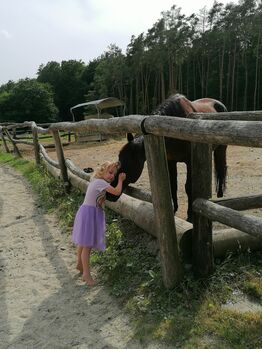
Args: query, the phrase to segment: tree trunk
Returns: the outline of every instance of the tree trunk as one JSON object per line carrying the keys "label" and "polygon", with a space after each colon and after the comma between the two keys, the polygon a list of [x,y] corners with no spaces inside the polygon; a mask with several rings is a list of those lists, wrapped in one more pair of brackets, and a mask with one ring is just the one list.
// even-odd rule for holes
{"label": "tree trunk", "polygon": [[223,45],[221,55],[220,61],[219,74],[219,98],[221,102],[223,99],[223,82],[224,66],[224,62],[225,46],[225,40],[223,40]]}
{"label": "tree trunk", "polygon": [[226,104],[229,105],[229,98],[230,88],[231,68],[231,55],[229,51],[228,56],[228,62],[227,77],[226,94]]}
{"label": "tree trunk", "polygon": [[245,78],[244,92],[243,101],[243,110],[247,110],[247,102],[248,86],[248,70],[247,57],[245,52],[244,54],[244,62]]}
{"label": "tree trunk", "polygon": [[234,108],[234,101],[235,85],[235,79],[236,63],[236,40],[234,44],[233,59],[232,72],[231,89],[231,103],[230,101],[231,110],[235,109]]}
{"label": "tree trunk", "polygon": [[255,77],[254,95],[253,98],[253,109],[256,110],[257,93],[258,83],[258,79],[259,73],[258,75],[259,67],[259,52],[261,36],[261,32],[259,32],[259,34],[256,49],[256,60]]}
{"label": "tree trunk", "polygon": [[161,102],[162,102],[166,99],[165,90],[165,84],[164,75],[163,66],[161,66],[160,76],[161,86]]}

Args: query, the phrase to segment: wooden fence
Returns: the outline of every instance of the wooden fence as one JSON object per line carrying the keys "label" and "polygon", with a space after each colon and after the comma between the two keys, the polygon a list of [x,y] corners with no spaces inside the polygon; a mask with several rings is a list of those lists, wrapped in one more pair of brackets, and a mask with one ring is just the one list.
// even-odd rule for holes
{"label": "wooden fence", "polygon": [[[87,120],[74,123],[69,122],[53,123],[46,128],[38,126],[33,122],[0,126],[0,134],[5,152],[9,150],[8,145],[12,143],[14,152],[17,156],[21,156],[17,144],[21,143],[30,145],[34,147],[35,160],[38,165],[42,159],[51,173],[56,176],[60,176],[64,183],[66,190],[70,191],[70,185],[76,186],[85,192],[90,175],[78,168],[69,160],[65,159],[59,131],[76,132],[80,131],[99,132],[109,135],[125,134],[128,132],[141,133],[141,122],[147,134],[144,138],[148,167],[150,171],[150,181],[152,197],[140,190],[130,187],[129,192],[133,197],[123,194],[116,203],[107,202],[107,206],[133,220],[136,224],[157,237],[159,242],[163,279],[165,286],[169,288],[179,283],[182,276],[182,269],[179,254],[179,250],[186,254],[189,248],[191,237],[194,270],[197,276],[206,277],[213,272],[213,256],[216,251],[216,246],[223,246],[217,235],[212,233],[212,221],[218,221],[232,227],[228,241],[232,246],[243,240],[246,232],[251,239],[247,241],[248,246],[262,246],[262,218],[244,214],[238,211],[253,208],[262,208],[262,195],[211,201],[211,184],[212,180],[211,159],[211,144],[223,144],[258,147],[262,147],[262,112],[206,113],[193,113],[187,118],[132,115],[124,117],[105,120],[99,119]],[[170,137],[190,141],[192,145],[192,165],[193,181],[192,185],[194,205],[193,232],[191,224],[173,216],[173,211],[168,180],[168,170],[165,150],[164,137]],[[43,145],[38,142],[40,134],[52,134],[56,149],[58,162],[49,158]],[[32,130],[33,142],[14,139],[8,131],[19,127],[27,127]]]}

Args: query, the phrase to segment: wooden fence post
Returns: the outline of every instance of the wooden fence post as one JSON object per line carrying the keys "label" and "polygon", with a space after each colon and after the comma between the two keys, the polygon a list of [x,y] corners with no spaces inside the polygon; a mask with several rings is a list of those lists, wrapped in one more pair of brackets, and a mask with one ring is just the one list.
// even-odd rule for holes
{"label": "wooden fence post", "polygon": [[34,147],[35,160],[37,165],[41,164],[40,163],[40,151],[38,139],[38,135],[37,128],[35,122],[32,122],[31,128],[32,132]]}
{"label": "wooden fence post", "polygon": [[13,138],[14,139],[18,138],[16,136],[16,127],[15,126],[12,130]]}
{"label": "wooden fence post", "polygon": [[68,192],[70,188],[70,184],[68,176],[67,169],[65,162],[64,154],[59,133],[59,131],[55,130],[54,131],[52,130],[53,137],[54,139],[57,156],[60,168],[62,179],[65,185],[65,188],[67,192]]}
{"label": "wooden fence post", "polygon": [[[193,236],[192,241],[193,245],[192,248],[194,272],[197,277],[208,277],[213,271],[213,254],[212,231],[212,221],[211,221],[195,212],[193,214]],[[212,145],[199,143],[191,143],[191,159],[192,181],[192,202],[197,198],[209,199],[212,195]]]}
{"label": "wooden fence post", "polygon": [[4,148],[6,153],[10,153],[9,149],[6,142],[3,132],[3,129],[1,125],[0,127],[0,133],[3,144],[3,148]]}
{"label": "wooden fence post", "polygon": [[12,138],[8,130],[7,129],[6,127],[5,132],[6,134],[13,146],[14,150],[14,154],[18,157],[22,157],[22,156],[18,148]]}
{"label": "wooden fence post", "polygon": [[172,288],[180,282],[182,275],[182,270],[179,256],[177,239],[174,219],[173,208],[171,198],[171,193],[169,181],[169,177],[165,147],[164,138],[151,135],[145,135],[144,140],[145,148],[148,168],[155,218],[156,229],[160,250],[163,279],[164,285],[168,288]]}

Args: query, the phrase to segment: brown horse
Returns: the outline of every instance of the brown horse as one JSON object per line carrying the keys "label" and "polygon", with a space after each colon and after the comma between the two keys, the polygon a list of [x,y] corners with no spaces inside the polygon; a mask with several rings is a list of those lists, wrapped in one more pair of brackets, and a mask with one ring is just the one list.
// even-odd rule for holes
{"label": "brown horse", "polygon": [[[177,162],[185,162],[187,169],[187,176],[185,188],[188,198],[188,203],[187,220],[192,222],[192,203],[191,180],[191,146],[189,141],[180,140],[166,137],[165,141],[168,165],[171,189],[172,196],[174,207],[174,212],[178,210],[177,195]],[[190,101],[184,96],[180,94],[175,94],[170,97],[160,105],[154,113],[156,115],[162,115],[186,118],[189,113],[196,112],[223,112],[227,111],[226,107],[219,101],[210,98],[206,98]],[[121,166],[118,173],[122,172],[126,172],[126,179],[123,184],[123,190],[131,183],[135,183],[142,173],[146,159],[143,136],[135,137],[129,132],[127,136],[128,143],[124,145],[119,154],[119,159]],[[225,186],[225,182],[227,169],[226,160],[226,145],[219,145],[214,147],[214,161],[216,180],[216,187],[217,197],[222,197]],[[107,194],[107,199],[111,201],[115,201],[119,198]],[[112,184],[114,187],[117,183],[118,176],[117,176]]]}

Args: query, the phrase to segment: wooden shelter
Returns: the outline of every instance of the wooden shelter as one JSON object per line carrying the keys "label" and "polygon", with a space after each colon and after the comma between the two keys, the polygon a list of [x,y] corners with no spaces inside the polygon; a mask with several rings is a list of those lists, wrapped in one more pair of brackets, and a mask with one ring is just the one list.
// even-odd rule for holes
{"label": "wooden shelter", "polygon": [[[115,116],[107,112],[108,109],[115,108],[117,112],[117,116],[125,116],[125,103],[121,100],[117,98],[113,97],[108,97],[101,99],[92,101],[78,104],[70,108],[74,123],[75,121],[75,116],[73,112],[74,109],[84,107],[84,108],[89,107],[93,108],[96,113],[93,113],[84,115],[84,120],[95,119],[107,119],[112,118]],[[106,139],[106,135],[101,133],[94,133],[89,131],[80,132],[76,133],[76,142],[80,143],[90,141],[100,141]],[[116,109],[118,107],[122,107],[122,111]],[[120,115],[118,115],[120,111]]]}

